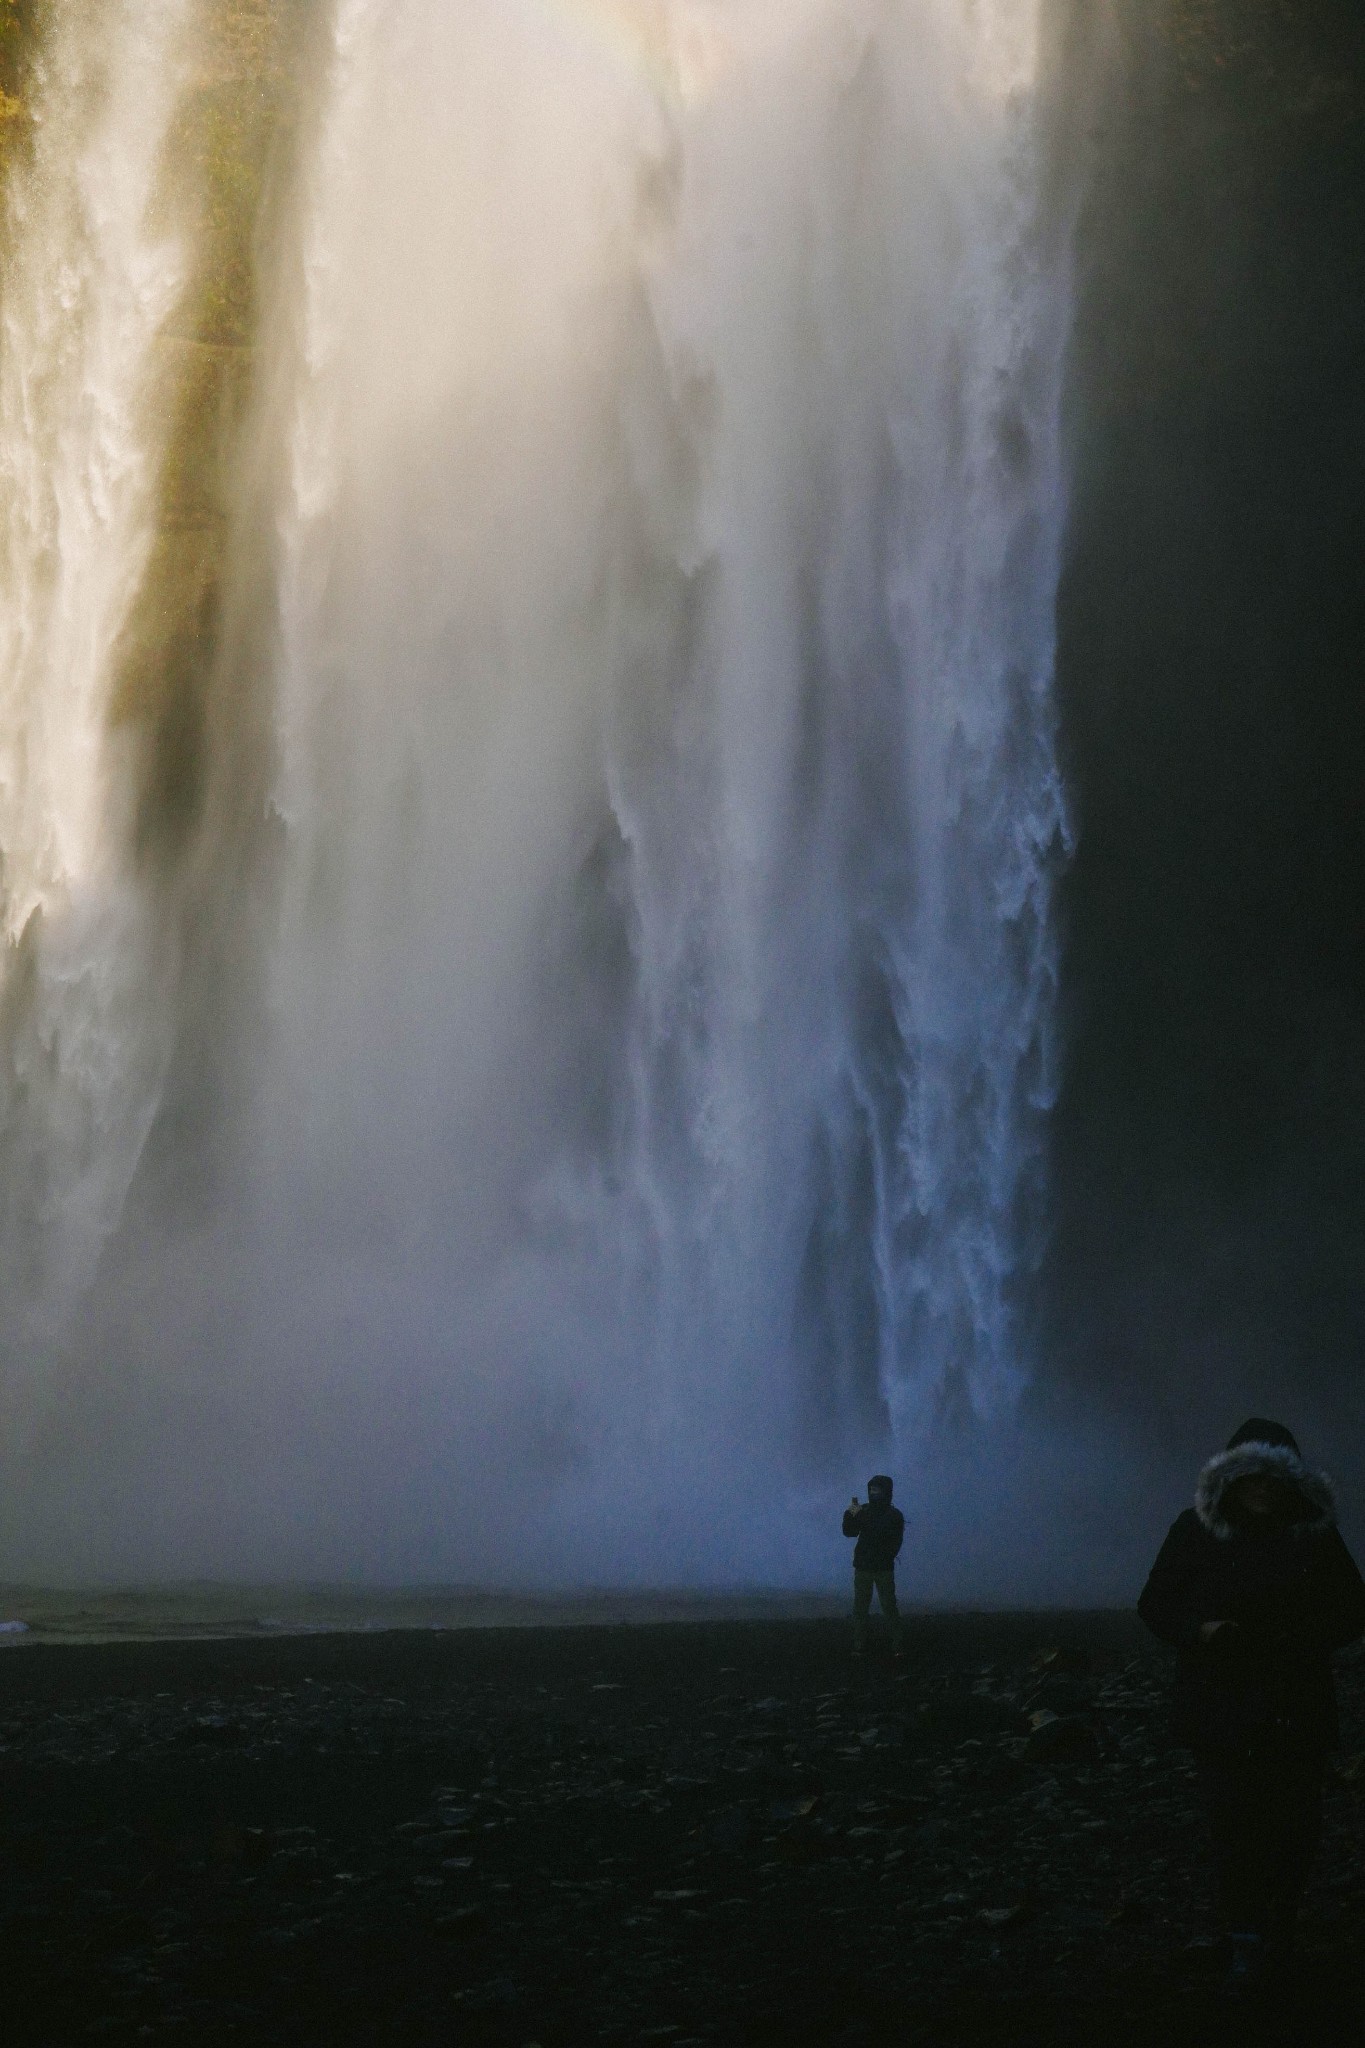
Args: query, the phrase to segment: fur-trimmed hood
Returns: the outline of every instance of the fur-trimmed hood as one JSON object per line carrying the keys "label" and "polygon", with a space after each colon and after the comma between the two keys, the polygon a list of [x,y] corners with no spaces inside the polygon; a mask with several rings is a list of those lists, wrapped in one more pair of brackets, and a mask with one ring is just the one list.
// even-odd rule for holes
{"label": "fur-trimmed hood", "polygon": [[1296,1536],[1319,1535],[1335,1526],[1336,1510],[1332,1485],[1326,1474],[1308,1466],[1297,1451],[1287,1446],[1247,1442],[1213,1456],[1200,1473],[1193,1503],[1200,1522],[1214,1537],[1228,1541],[1237,1531],[1223,1508],[1227,1490],[1238,1480],[1255,1475],[1265,1475],[1293,1486],[1303,1503],[1304,1513],[1290,1525]]}

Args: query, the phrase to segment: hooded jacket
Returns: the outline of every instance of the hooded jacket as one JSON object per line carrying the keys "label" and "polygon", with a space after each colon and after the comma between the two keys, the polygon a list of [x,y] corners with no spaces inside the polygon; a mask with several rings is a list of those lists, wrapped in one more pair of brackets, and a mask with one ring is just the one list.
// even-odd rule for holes
{"label": "hooded jacket", "polygon": [[853,1560],[854,1571],[886,1572],[892,1570],[902,1545],[904,1534],[904,1518],[900,1510],[893,1506],[889,1494],[871,1498],[861,1508],[845,1510],[842,1527],[845,1537],[857,1537]]}
{"label": "hooded jacket", "polygon": [[[1307,1466],[1287,1430],[1268,1424],[1278,1441],[1259,1441],[1240,1430],[1228,1449],[1210,1459],[1199,1475],[1193,1507],[1181,1514],[1167,1535],[1137,1606],[1147,1627],[1178,1650],[1178,1668],[1173,1704],[1175,1738],[1204,1756],[1246,1756],[1264,1750],[1322,1753],[1336,1744],[1339,1729],[1329,1654],[1365,1633],[1365,1584],[1338,1531],[1332,1487],[1324,1474]],[[1228,1492],[1237,1480],[1255,1475],[1271,1476],[1286,1487],[1287,1514],[1265,1519],[1238,1514]],[[1228,1620],[1238,1625],[1210,1643],[1201,1640],[1204,1623]]]}

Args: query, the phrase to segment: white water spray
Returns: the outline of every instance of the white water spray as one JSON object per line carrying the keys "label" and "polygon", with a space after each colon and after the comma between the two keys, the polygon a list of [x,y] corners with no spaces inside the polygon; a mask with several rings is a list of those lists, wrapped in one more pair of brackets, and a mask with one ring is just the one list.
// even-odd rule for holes
{"label": "white water spray", "polygon": [[[273,768],[266,804],[274,895],[245,909],[267,991],[221,1217],[139,1256],[142,1355],[199,1461],[193,1497],[132,1541],[196,1564],[434,1576],[803,1576],[790,1507],[851,1457],[915,1454],[945,1417],[1007,1413],[1028,1368],[1015,1301],[1037,1241],[1056,953],[1048,895],[1067,829],[1053,749],[1052,624],[1063,501],[1058,419],[1068,297],[1063,240],[1041,217],[1040,0],[335,0],[262,346],[255,477],[270,474]],[[157,1023],[133,1006],[114,1071],[140,1106]],[[129,1295],[113,1242],[102,1311],[106,1347]],[[99,774],[111,756],[97,691],[83,716]],[[113,873],[123,825],[83,807]],[[130,1123],[109,1184],[120,1194],[141,1137]],[[112,911],[100,941],[124,958]]]}
{"label": "white water spray", "polygon": [[1023,1370],[1012,1311],[1051,1087],[1049,878],[1065,829],[1051,741],[1052,614],[1062,502],[1057,419],[1066,297],[1038,224],[1037,10],[1028,6],[675,5],[621,10],[347,5],[341,7],[299,273],[304,317],[282,542],[281,811],[290,830],[290,891],[276,965],[279,1092],[270,1121],[289,1212],[321,1197],[366,1220],[350,1256],[389,1272],[403,1245],[414,1298],[443,1322],[443,1366],[484,1444],[536,1446],[546,1467],[710,1474],[717,1490],[769,1458],[794,1470],[891,1428],[911,1440],[947,1405],[989,1415],[1010,1404]]}

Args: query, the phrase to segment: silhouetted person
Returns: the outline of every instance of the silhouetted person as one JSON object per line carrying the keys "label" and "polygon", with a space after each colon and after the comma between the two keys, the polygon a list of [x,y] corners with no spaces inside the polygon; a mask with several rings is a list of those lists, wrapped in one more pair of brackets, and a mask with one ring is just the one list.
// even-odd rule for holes
{"label": "silhouetted person", "polygon": [[1330,1653],[1365,1633],[1365,1583],[1337,1531],[1333,1494],[1326,1476],[1305,1465],[1293,1435],[1280,1424],[1256,1417],[1243,1425],[1200,1473],[1193,1508],[1181,1513],[1164,1542],[1139,1602],[1139,1613],[1154,1633],[1177,1648],[1179,1662],[1174,1699],[1174,1734],[1194,1752],[1213,1840],[1217,1890],[1231,1940],[1233,1988],[1249,1988],[1267,1971],[1281,1970],[1290,1960],[1298,1903],[1321,1830],[1321,1793],[1326,1755],[1339,1739]]}
{"label": "silhouetted person", "polygon": [[861,1506],[856,1495],[843,1517],[843,1535],[857,1539],[853,1559],[854,1583],[854,1655],[864,1654],[867,1624],[874,1589],[889,1629],[893,1655],[901,1655],[901,1627],[896,1597],[894,1568],[904,1537],[904,1516],[892,1505],[893,1481],[885,1475],[875,1475],[868,1481],[868,1502]]}

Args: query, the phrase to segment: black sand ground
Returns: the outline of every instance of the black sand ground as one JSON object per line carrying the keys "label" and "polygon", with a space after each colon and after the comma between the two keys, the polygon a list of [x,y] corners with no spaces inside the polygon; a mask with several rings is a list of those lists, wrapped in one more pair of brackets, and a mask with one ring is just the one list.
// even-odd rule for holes
{"label": "black sand ground", "polygon": [[1163,1658],[1128,1616],[918,1618],[904,1676],[877,1656],[855,1667],[841,1626],[818,1622],[522,1630],[11,1650],[0,1656],[0,2032],[7,2044],[164,2040],[190,2044],[566,2044],[1067,2043],[1354,2040],[1365,1932],[1357,1752],[1365,1743],[1365,1661],[1342,1667],[1348,1742],[1330,1789],[1327,1840],[1304,1920],[1304,1976],[1290,2005],[1250,2016],[1223,2008],[1192,1780],[1184,1757],[1162,1743]]}

